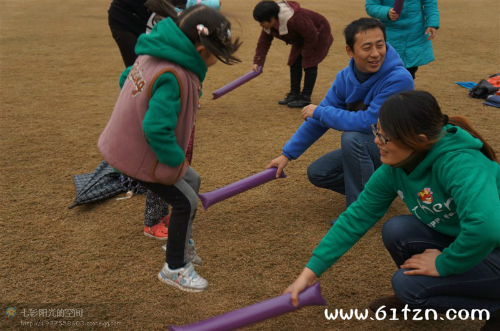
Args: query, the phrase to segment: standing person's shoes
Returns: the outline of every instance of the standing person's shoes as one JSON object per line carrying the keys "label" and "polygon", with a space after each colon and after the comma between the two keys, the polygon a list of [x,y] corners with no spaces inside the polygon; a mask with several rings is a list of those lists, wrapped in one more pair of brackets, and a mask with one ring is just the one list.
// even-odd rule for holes
{"label": "standing person's shoes", "polygon": [[144,226],[144,235],[157,239],[162,240],[168,240],[168,229],[163,222],[160,221],[159,223],[151,227]]}
{"label": "standing person's shoes", "polygon": [[291,92],[286,94],[284,99],[278,101],[278,104],[281,105],[287,105],[291,102],[298,100],[300,98],[298,94],[292,93]]}
{"label": "standing person's shoes", "polygon": [[288,103],[288,107],[293,108],[302,108],[310,104],[311,104],[311,97],[306,95],[301,94],[298,99]]}
{"label": "standing person's shoes", "polygon": [[206,280],[197,274],[192,263],[188,262],[184,267],[176,269],[170,269],[166,262],[158,275],[158,279],[162,282],[169,285],[174,286],[184,291],[191,292],[200,292],[208,288],[209,284]]}

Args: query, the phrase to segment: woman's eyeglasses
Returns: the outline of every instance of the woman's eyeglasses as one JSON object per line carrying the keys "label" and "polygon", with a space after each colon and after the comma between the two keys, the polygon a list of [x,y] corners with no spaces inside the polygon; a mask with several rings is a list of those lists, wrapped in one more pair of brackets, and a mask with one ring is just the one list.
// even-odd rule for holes
{"label": "woman's eyeglasses", "polygon": [[377,124],[373,124],[371,125],[372,131],[372,133],[378,138],[382,145],[388,144],[386,143],[392,140],[389,139],[389,138],[384,135],[380,133],[377,127]]}

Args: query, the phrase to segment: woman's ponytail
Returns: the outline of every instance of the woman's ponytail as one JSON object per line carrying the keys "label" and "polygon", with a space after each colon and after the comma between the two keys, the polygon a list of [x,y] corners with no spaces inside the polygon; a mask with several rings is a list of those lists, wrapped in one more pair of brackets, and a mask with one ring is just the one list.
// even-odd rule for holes
{"label": "woman's ponytail", "polygon": [[[483,144],[481,151],[484,155],[495,162],[500,163],[497,158],[493,149],[475,129],[467,118],[460,116],[450,116],[443,114],[437,101],[429,92],[412,90],[410,91],[401,92],[390,97],[384,102],[380,109],[379,117],[380,123],[385,133],[394,140],[394,143],[416,151],[422,151],[430,149],[434,143],[441,139],[443,126],[449,123],[459,127],[466,131],[472,136],[480,140]],[[427,138],[424,142],[419,138],[419,134],[424,134]]]}
{"label": "woman's ponytail", "polygon": [[453,125],[458,126],[470,134],[475,138],[479,139],[483,143],[483,147],[481,148],[481,152],[490,159],[499,163],[500,163],[496,156],[496,154],[492,147],[488,144],[484,138],[475,130],[470,121],[466,118],[462,116],[449,116],[449,123]]}

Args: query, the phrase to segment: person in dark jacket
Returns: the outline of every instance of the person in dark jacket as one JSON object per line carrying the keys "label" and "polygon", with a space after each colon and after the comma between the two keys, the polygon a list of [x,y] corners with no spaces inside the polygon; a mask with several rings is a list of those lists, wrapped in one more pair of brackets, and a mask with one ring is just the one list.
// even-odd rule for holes
{"label": "person in dark jacket", "polygon": [[[333,40],[330,25],[326,18],[317,13],[300,7],[299,2],[282,0],[277,2],[271,1],[262,1],[256,5],[253,14],[255,20],[259,22],[263,29],[257,44],[254,60],[253,70],[257,71],[258,67],[263,66],[268,51],[274,38],[282,40],[292,45],[287,64],[290,68],[291,89],[284,99],[277,102],[282,105],[287,105],[292,108],[301,108],[311,103],[311,97],[317,76],[318,65],[327,55]],[[302,69],[305,73],[303,89],[301,93]]]}
{"label": "person in dark jacket", "polygon": [[[136,43],[138,38],[141,34],[146,32],[147,28],[152,28],[152,23],[151,21],[155,14],[149,11],[145,5],[146,0],[113,0],[108,11],[108,22],[112,35],[118,46],[126,68],[133,65],[137,57],[135,50]],[[170,0],[169,2],[174,6],[180,8],[184,8],[187,0]]]}

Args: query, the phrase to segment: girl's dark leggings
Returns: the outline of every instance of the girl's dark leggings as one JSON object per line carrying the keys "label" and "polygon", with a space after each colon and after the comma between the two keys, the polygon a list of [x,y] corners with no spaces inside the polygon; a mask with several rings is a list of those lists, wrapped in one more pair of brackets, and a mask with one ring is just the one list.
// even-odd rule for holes
{"label": "girl's dark leggings", "polygon": [[165,185],[156,183],[142,182],[139,183],[160,197],[164,201],[172,206],[172,211],[168,228],[168,237],[166,259],[170,269],[175,269],[185,266],[187,262],[187,248],[192,232],[192,223],[196,213],[198,202],[198,194],[200,187],[201,181],[199,176],[193,168],[189,167],[182,179],[171,185]]}

